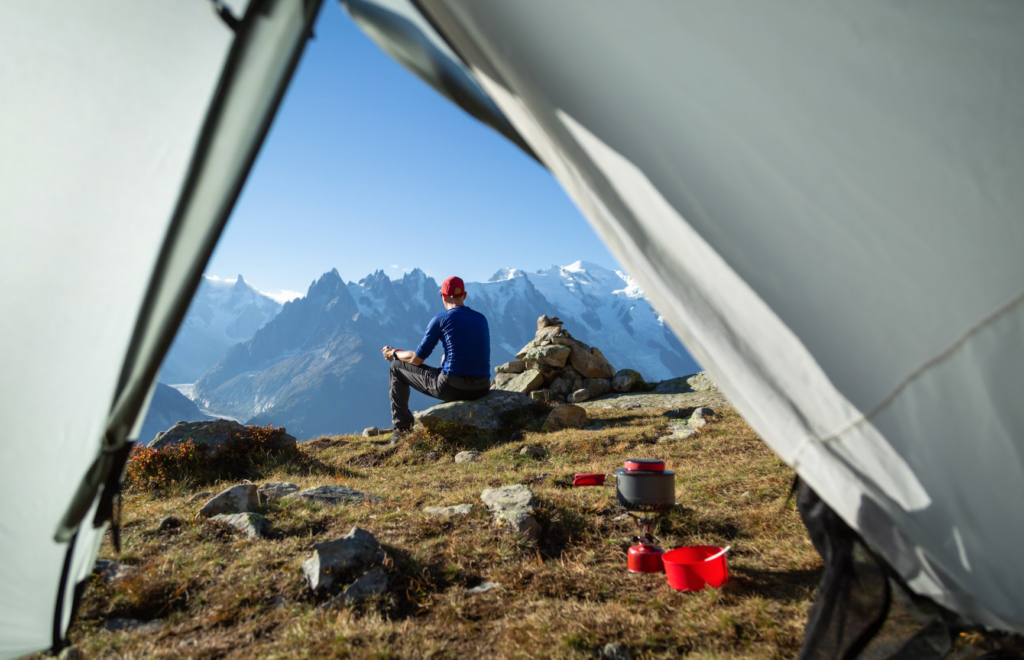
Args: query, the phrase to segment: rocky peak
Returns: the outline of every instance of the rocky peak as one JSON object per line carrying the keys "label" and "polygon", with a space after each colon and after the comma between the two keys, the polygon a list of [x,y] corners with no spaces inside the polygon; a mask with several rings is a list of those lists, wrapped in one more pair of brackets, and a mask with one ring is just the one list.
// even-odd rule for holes
{"label": "rocky peak", "polygon": [[386,300],[391,299],[394,295],[394,284],[382,269],[377,271],[359,281],[358,285],[363,291],[372,295],[373,297]]}
{"label": "rocky peak", "polygon": [[234,306],[242,304],[251,303],[255,302],[255,292],[244,279],[240,273],[231,288],[230,304]]}
{"label": "rocky peak", "polygon": [[312,282],[307,293],[307,298],[320,298],[329,297],[335,294],[339,289],[344,288],[344,284],[336,268],[322,275],[319,279]]}
{"label": "rocky peak", "polygon": [[425,272],[418,268],[414,268],[404,275],[402,279],[403,282],[423,282],[426,278]]}

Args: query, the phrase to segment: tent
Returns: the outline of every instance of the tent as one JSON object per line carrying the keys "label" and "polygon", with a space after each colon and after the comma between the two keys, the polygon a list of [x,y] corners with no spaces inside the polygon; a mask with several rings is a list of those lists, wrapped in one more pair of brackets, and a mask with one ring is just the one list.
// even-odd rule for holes
{"label": "tent", "polygon": [[[347,0],[350,14],[385,50],[460,106],[519,144],[555,175],[692,353],[706,366],[742,414],[811,489],[802,502],[806,520],[830,520],[812,539],[836,539],[845,531],[910,591],[970,623],[1024,633],[1024,529],[1016,505],[1024,499],[1024,290],[1024,6],[1012,1],[923,3],[690,0],[673,3],[565,0],[555,3],[452,0]],[[287,0],[220,3],[120,3],[97,7],[18,2],[0,6],[0,117],[0,180],[28,183],[0,188],[6,230],[0,253],[9,308],[2,320],[4,397],[13,426],[0,452],[5,478],[0,481],[0,659],[59,643],[67,625],[75,585],[88,573],[109,508],[122,448],[303,47],[318,3]],[[828,644],[810,627],[804,657],[829,657]],[[820,602],[810,624],[837,617]],[[106,292],[100,305],[81,297],[86,290]],[[825,578],[843,575],[842,565],[828,565]],[[38,498],[22,495],[46,483]]]}
{"label": "tent", "polygon": [[76,587],[91,571],[133,427],[138,422],[161,360],[171,342],[299,58],[320,2],[261,0],[229,3],[112,0],[104,3],[70,3],[34,0],[0,5],[0,181],[0,204],[4,226],[0,262],[5,286],[0,367],[7,432],[0,453],[0,658],[16,657],[60,643],[69,621]]}

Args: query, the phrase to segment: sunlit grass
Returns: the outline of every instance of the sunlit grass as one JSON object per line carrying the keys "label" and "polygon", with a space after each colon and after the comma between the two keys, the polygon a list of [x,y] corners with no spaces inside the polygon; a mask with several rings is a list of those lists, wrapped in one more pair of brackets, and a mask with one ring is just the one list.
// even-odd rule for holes
{"label": "sunlit grass", "polygon": [[[109,585],[93,580],[69,638],[90,657],[303,658],[592,658],[603,644],[617,640],[630,648],[635,658],[795,658],[821,564],[791,503],[782,507],[794,475],[733,411],[722,409],[714,422],[688,438],[658,443],[669,427],[662,408],[608,408],[590,407],[591,429],[541,433],[539,420],[521,420],[521,432],[494,439],[443,437],[420,431],[396,450],[384,438],[326,437],[300,445],[301,460],[272,463],[257,481],[291,481],[303,488],[340,483],[385,498],[383,503],[335,507],[292,500],[270,503],[262,509],[270,523],[269,539],[245,540],[196,516],[202,501],[187,504],[196,488],[168,489],[161,494],[129,493],[124,502],[123,552],[119,558],[108,542],[100,554],[140,568],[133,578]],[[637,527],[615,506],[614,487],[570,488],[575,472],[613,472],[629,457],[661,457],[676,474],[678,510],[663,518],[655,531],[663,548],[693,544],[730,545],[731,580],[719,590],[680,594],[669,588],[663,576],[627,574],[625,552]],[[314,543],[343,536],[356,524],[372,532],[386,548],[392,585],[388,595],[355,608],[323,610],[305,587],[300,568]],[[537,514],[545,533],[532,544],[495,529],[478,498],[483,489],[517,483],[529,484],[540,502]],[[112,617],[165,621],[158,633],[108,633],[100,627]],[[422,507],[475,503],[469,516],[444,519],[427,516]],[[522,444],[542,445],[551,453],[543,460],[528,459],[513,453]],[[454,453],[470,447],[484,452],[480,462],[454,464]],[[182,519],[178,529],[158,531],[159,522],[170,514]],[[467,590],[487,580],[501,587],[478,595]],[[213,492],[238,482],[224,481],[201,487]]]}

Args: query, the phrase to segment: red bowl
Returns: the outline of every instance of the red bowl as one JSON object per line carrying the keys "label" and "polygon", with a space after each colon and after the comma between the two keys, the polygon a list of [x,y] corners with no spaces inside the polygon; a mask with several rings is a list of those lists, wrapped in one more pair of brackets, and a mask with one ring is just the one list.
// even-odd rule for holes
{"label": "red bowl", "polygon": [[673,589],[681,591],[701,591],[707,586],[718,588],[729,579],[725,553],[712,561],[704,561],[709,557],[721,552],[722,548],[713,546],[689,546],[674,549],[667,552],[662,557],[664,568],[669,584]]}

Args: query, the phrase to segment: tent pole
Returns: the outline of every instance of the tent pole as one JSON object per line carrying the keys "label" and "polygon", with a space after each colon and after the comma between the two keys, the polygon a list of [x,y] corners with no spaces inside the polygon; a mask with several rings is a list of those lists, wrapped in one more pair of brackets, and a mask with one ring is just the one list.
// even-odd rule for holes
{"label": "tent pole", "polygon": [[78,535],[77,529],[68,542],[68,546],[63,565],[57,596],[53,623],[52,654],[57,656],[66,643],[63,637],[62,624],[64,606],[73,555]]}

